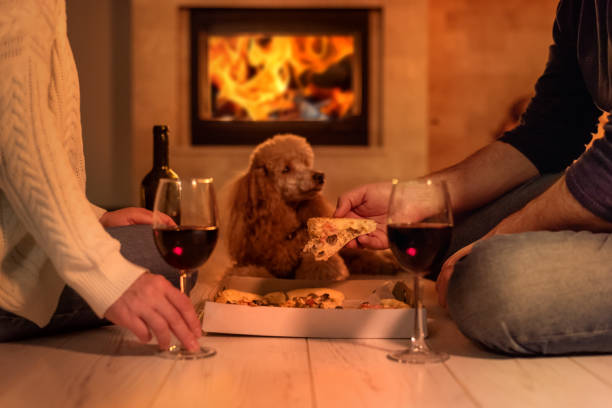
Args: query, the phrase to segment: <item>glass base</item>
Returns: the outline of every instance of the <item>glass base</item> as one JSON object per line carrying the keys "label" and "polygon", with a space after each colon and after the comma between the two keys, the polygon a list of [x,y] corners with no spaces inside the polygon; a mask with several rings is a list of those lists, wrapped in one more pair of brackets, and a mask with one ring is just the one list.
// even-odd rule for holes
{"label": "glass base", "polygon": [[192,352],[178,345],[172,345],[166,350],[161,351],[157,354],[163,358],[178,360],[193,360],[205,358],[213,356],[216,354],[216,349],[208,347],[200,347],[199,351]]}
{"label": "glass base", "polygon": [[393,361],[404,363],[415,364],[440,363],[445,361],[450,357],[446,352],[437,352],[430,349],[426,346],[417,346],[409,348],[409,349],[388,354],[387,358]]}

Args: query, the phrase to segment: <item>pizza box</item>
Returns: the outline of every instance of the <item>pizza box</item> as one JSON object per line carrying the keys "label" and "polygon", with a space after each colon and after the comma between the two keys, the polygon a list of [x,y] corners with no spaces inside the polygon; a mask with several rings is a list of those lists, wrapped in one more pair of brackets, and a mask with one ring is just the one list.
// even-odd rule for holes
{"label": "pizza box", "polygon": [[[364,301],[376,302],[376,298],[392,297],[390,293],[395,281],[383,280],[310,281],[243,277],[230,277],[221,283],[209,300],[205,302],[203,314],[203,331],[210,333],[219,333],[262,336],[326,338],[410,338],[413,332],[414,308],[397,309],[356,309]],[[273,291],[323,287],[339,290],[345,294],[344,309],[318,309],[239,305],[218,303],[212,301],[218,291],[229,288],[260,294],[265,294]],[[423,308],[423,318],[426,319],[426,312]]]}

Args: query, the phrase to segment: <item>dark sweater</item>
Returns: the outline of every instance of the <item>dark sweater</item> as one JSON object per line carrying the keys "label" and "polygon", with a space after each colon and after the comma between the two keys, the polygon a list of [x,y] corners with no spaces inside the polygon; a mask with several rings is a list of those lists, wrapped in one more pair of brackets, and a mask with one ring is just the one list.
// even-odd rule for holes
{"label": "dark sweater", "polygon": [[535,85],[536,93],[523,116],[518,127],[504,134],[501,140],[512,145],[524,154],[537,168],[541,173],[558,172],[569,166],[566,173],[566,183],[573,196],[586,208],[596,215],[608,221],[612,221],[612,124],[609,117],[604,137],[595,141],[590,149],[585,152],[585,148],[596,128],[602,110],[608,112],[612,109],[612,60],[608,53],[608,42],[612,42],[612,0],[560,0],[553,29],[553,44],[550,48],[549,58],[544,72]]}

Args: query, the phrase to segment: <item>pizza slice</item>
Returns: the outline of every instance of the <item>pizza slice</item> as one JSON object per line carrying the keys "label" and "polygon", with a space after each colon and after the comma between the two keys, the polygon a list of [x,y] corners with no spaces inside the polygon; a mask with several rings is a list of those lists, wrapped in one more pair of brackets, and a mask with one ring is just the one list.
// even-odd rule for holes
{"label": "pizza slice", "polygon": [[225,289],[219,293],[215,299],[215,302],[220,303],[235,304],[239,305],[262,306],[267,306],[269,303],[265,298],[259,295],[234,289]]}
{"label": "pizza slice", "polygon": [[380,299],[379,303],[373,304],[367,301],[361,303],[358,308],[363,310],[364,309],[393,309],[410,308],[409,305],[399,300],[392,298],[387,298],[383,299]]}
{"label": "pizza slice", "polygon": [[326,260],[336,253],[349,242],[359,236],[373,232],[376,228],[376,221],[366,219],[344,218],[334,218],[317,217],[308,219],[307,223],[309,235],[309,240],[302,251],[308,252],[313,254],[316,260]]}

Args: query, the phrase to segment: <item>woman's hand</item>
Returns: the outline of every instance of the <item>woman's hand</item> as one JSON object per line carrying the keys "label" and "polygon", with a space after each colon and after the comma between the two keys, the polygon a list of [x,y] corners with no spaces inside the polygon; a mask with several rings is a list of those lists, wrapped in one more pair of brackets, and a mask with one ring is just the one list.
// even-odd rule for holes
{"label": "woman's hand", "polygon": [[153,224],[153,212],[144,208],[133,207],[129,207],[113,211],[104,213],[99,220],[102,225],[107,228],[112,227],[123,226],[137,224]]}
{"label": "woman's hand", "polygon": [[154,334],[161,349],[168,349],[173,332],[183,345],[191,351],[196,351],[198,347],[197,338],[201,336],[201,324],[188,297],[170,284],[166,279],[159,275],[144,273],[109,307],[104,316],[108,320],[131,331],[144,343],[148,342]]}

